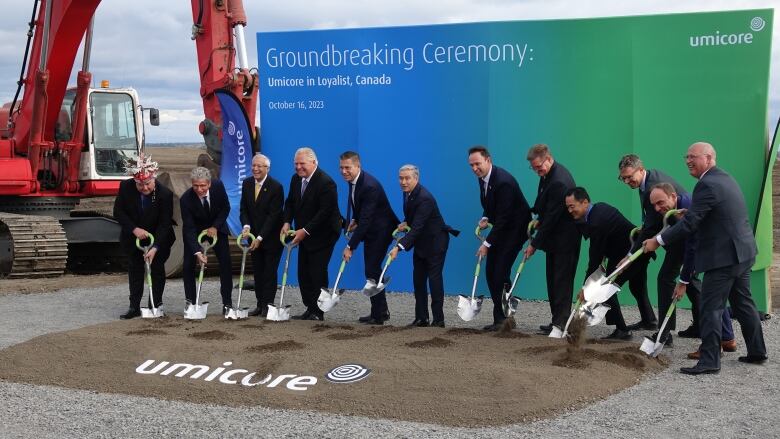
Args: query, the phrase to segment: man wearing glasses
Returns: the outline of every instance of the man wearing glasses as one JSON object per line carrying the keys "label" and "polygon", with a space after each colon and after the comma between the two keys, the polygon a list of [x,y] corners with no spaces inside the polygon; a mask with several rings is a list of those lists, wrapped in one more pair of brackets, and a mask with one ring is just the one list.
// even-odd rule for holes
{"label": "man wearing glasses", "polygon": [[538,215],[537,234],[525,249],[524,258],[530,258],[537,249],[544,250],[546,257],[546,282],[552,317],[552,323],[540,326],[543,333],[549,333],[554,325],[563,330],[571,309],[574,279],[579,256],[581,239],[572,217],[568,214],[565,202],[565,193],[576,186],[574,179],[568,170],[562,165],[554,160],[547,145],[538,143],[529,149],[527,157],[531,169],[540,177],[536,199],[532,211]]}
{"label": "man wearing glasses", "polygon": [[[642,213],[642,221],[641,230],[631,249],[629,254],[633,253],[641,247],[642,242],[658,233],[661,229],[663,224],[663,215],[656,211],[650,199],[651,188],[659,183],[668,183],[672,185],[679,196],[688,196],[688,192],[671,177],[656,169],[646,169],[638,156],[634,154],[627,154],[620,159],[619,166],[619,174],[618,179],[633,189],[638,189],[639,197]],[[659,308],[659,315],[664,315],[671,303],[674,290],[683,260],[683,252],[681,248],[667,249],[664,259],[657,276],[657,297]],[[648,297],[647,288],[631,290],[637,302],[641,317],[641,321],[628,327],[632,330],[642,329],[651,330],[657,329],[658,322],[654,313]],[[633,264],[643,266],[642,272],[646,273],[646,269],[651,257],[655,258],[655,253],[647,253],[636,260]],[[673,343],[670,335],[666,341],[668,346]],[[680,248],[685,243],[681,242],[676,245]]]}

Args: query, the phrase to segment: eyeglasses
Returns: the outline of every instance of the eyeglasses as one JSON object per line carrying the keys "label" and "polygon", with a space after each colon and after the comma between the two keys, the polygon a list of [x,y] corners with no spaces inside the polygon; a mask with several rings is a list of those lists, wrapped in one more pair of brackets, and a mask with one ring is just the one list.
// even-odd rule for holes
{"label": "eyeglasses", "polygon": [[641,169],[635,169],[634,172],[624,176],[622,175],[618,175],[617,178],[620,181],[624,183],[628,183],[640,170]]}
{"label": "eyeglasses", "polygon": [[702,156],[709,156],[709,154],[688,154],[683,156],[684,160],[692,160]]}
{"label": "eyeglasses", "polygon": [[544,157],[538,164],[534,165],[533,163],[529,164],[529,169],[535,171],[544,169],[544,164],[548,161],[548,157]]}

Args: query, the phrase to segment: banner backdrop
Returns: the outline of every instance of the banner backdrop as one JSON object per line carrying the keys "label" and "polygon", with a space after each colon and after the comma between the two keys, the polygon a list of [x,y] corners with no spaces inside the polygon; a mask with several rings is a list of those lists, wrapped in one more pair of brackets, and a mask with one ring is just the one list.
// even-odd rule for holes
{"label": "banner backdrop", "polygon": [[[490,148],[495,164],[513,172],[531,205],[535,199],[538,177],[528,169],[525,153],[534,143],[548,143],[556,159],[570,169],[578,184],[587,188],[593,200],[613,204],[637,225],[641,220],[638,193],[619,181],[617,165],[622,155],[636,152],[649,168],[663,169],[691,191],[696,180],[689,176],[682,157],[692,142],[709,141],[718,151],[718,164],[736,178],[742,188],[755,226],[767,148],[767,95],[773,10],[761,10],[594,19],[500,22],[385,28],[257,33],[261,80],[261,121],[264,153],[272,159],[272,174],[287,184],[293,171],[293,153],[300,146],[311,146],[318,154],[320,166],[338,182],[341,213],[346,211],[347,187],[338,173],[338,154],[350,149],[361,153],[363,168],[382,182],[396,212],[400,214],[402,200],[397,177],[399,167],[409,162],[421,168],[421,183],[435,195],[446,222],[465,233],[451,241],[445,268],[445,290],[450,294],[470,292],[477,245],[472,232],[481,215],[477,180],[467,165],[467,148],[479,144]],[[753,292],[759,307],[766,310],[766,268],[771,261],[771,229],[760,228],[757,238],[762,256],[754,269]],[[545,299],[544,256],[539,252],[527,264],[517,290],[524,298]],[[411,255],[403,254],[391,267],[391,290],[411,291]],[[364,283],[361,251],[347,267],[342,286],[357,289]],[[584,243],[576,283],[583,282],[588,246]],[[345,242],[338,242],[329,270],[335,274]],[[650,297],[655,300],[655,275],[660,264],[656,261],[650,268]],[[487,295],[486,284],[481,279],[478,291]],[[621,293],[621,300],[631,301],[627,289]],[[762,216],[771,215],[771,208],[763,208]]]}
{"label": "banner backdrop", "polygon": [[252,134],[244,108],[238,100],[232,93],[218,89],[216,93],[223,116],[222,139],[222,165],[220,171],[220,178],[223,182],[230,202],[231,208],[227,221],[231,235],[236,236],[241,233],[243,227],[239,217],[242,182],[246,177],[251,176],[252,140]]}

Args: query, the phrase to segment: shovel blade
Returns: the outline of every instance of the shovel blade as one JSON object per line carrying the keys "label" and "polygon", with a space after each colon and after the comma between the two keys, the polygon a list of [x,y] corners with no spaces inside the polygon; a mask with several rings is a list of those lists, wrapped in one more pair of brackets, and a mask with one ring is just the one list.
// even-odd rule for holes
{"label": "shovel blade", "polygon": [[645,336],[641,345],[639,349],[643,352],[652,357],[657,357],[664,348],[664,343],[659,343],[649,337]]}
{"label": "shovel blade", "polygon": [[272,305],[268,305],[268,310],[266,320],[275,321],[286,321],[290,320],[290,314],[289,310],[291,305],[289,305],[282,307],[276,307]]}
{"label": "shovel blade", "polygon": [[483,297],[481,296],[473,300],[469,297],[461,295],[460,294],[457,309],[457,313],[462,320],[466,321],[470,321],[480,312],[483,299]]}
{"label": "shovel blade", "polygon": [[204,302],[200,305],[190,304],[185,308],[183,318],[190,320],[201,320],[206,318],[207,311],[209,302]]}
{"label": "shovel blade", "polygon": [[368,297],[371,297],[377,293],[376,289],[377,285],[376,281],[372,279],[367,279],[365,284],[362,290],[361,289],[362,294],[363,294]]}
{"label": "shovel blade", "polygon": [[160,318],[165,316],[162,306],[155,308],[141,308],[141,318]]}
{"label": "shovel blade", "polygon": [[240,309],[230,308],[225,315],[225,319],[234,320],[239,320],[248,318],[248,308],[244,308]]}
{"label": "shovel blade", "polygon": [[517,311],[518,305],[519,307],[520,300],[519,298],[512,296],[508,299],[507,305],[505,311],[505,315],[506,317],[510,317],[514,315]]}
{"label": "shovel blade", "polygon": [[608,283],[603,285],[599,282],[584,286],[583,288],[583,292],[586,302],[602,303],[609,299],[613,295],[621,289],[618,286],[612,283]]}
{"label": "shovel blade", "polygon": [[554,338],[561,339],[566,337],[567,333],[563,331],[559,328],[553,324],[551,332],[548,335],[549,338]]}
{"label": "shovel blade", "polygon": [[604,318],[606,314],[610,309],[610,307],[606,305],[602,304],[597,304],[593,307],[583,307],[583,311],[587,319],[587,326],[594,326],[600,323]]}
{"label": "shovel blade", "polygon": [[318,298],[317,303],[320,310],[324,312],[328,312],[330,310],[339,302],[340,298],[339,294],[331,294],[327,289],[321,289],[321,292]]}
{"label": "shovel blade", "polygon": [[386,276],[381,280],[383,281],[379,282],[375,288],[376,291],[372,296],[379,293],[384,290],[389,283],[391,279],[391,277],[390,276]]}

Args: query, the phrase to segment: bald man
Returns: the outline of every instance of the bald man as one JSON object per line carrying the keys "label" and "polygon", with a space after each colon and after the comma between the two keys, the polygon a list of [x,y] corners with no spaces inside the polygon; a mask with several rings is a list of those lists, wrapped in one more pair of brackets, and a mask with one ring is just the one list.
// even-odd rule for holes
{"label": "bald man", "polygon": [[697,271],[704,273],[701,295],[700,331],[702,341],[699,361],[695,366],[681,368],[682,373],[694,375],[720,373],[720,351],[722,338],[721,321],[727,299],[731,305],[734,316],[739,321],[747,349],[747,355],[737,358],[742,363],[762,364],[768,359],[759,316],[750,291],[750,272],[757,253],[757,248],[752,229],[748,219],[746,204],[739,186],[731,176],[716,166],[716,151],[709,143],[697,142],[689,147],[685,160],[690,174],[698,180],[693,190],[692,203],[684,217],[673,226],[660,234],[644,241],[645,251],[654,251],[661,245],[667,245],[682,241],[692,234],[699,233],[694,265]]}

